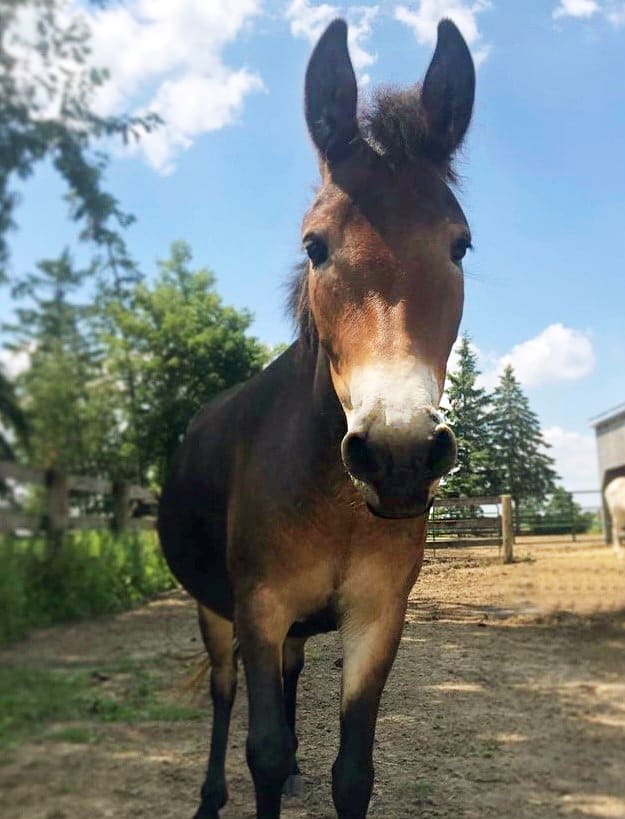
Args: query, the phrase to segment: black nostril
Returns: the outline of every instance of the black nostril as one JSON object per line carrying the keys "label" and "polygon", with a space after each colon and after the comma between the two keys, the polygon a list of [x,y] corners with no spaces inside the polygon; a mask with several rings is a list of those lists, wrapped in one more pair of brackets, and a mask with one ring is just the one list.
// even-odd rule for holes
{"label": "black nostril", "polygon": [[372,448],[365,438],[361,435],[357,433],[348,433],[343,440],[341,447],[342,457],[346,467],[354,477],[362,479],[369,479],[378,474],[383,467],[376,457]]}
{"label": "black nostril", "polygon": [[440,478],[449,472],[454,466],[456,462],[457,452],[457,446],[455,438],[449,427],[441,426],[435,430],[428,459],[428,464],[429,470],[434,478]]}

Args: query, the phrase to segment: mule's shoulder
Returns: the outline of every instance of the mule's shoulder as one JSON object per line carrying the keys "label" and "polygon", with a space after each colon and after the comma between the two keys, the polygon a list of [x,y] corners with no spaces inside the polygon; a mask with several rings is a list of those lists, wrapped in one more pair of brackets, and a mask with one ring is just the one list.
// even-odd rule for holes
{"label": "mule's shoulder", "polygon": [[203,426],[218,423],[220,418],[224,419],[230,428],[242,424],[247,427],[255,418],[261,417],[265,407],[278,397],[281,387],[287,385],[296,367],[297,345],[293,344],[259,373],[246,381],[229,388],[218,394],[203,406],[190,421],[186,435],[199,431]]}
{"label": "mule's shoulder", "polygon": [[248,382],[241,382],[219,393],[201,407],[191,419],[187,428],[187,434],[193,431],[195,427],[201,425],[205,418],[212,415],[230,403],[245,387]]}

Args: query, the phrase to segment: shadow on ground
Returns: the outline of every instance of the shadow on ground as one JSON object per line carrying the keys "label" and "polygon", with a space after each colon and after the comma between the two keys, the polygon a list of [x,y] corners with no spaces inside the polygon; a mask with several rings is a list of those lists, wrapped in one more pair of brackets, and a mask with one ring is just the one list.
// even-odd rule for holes
{"label": "shadow on ground", "polygon": [[[553,819],[557,817],[625,817],[625,609],[592,616],[567,613],[531,614],[502,603],[498,595],[480,594],[481,568],[470,567],[473,585],[448,596],[431,577],[411,599],[402,643],[382,704],[376,744],[376,784],[369,816],[395,819],[438,817],[453,819]],[[117,819],[183,819],[192,815],[206,757],[209,721],[208,717],[134,722],[81,721],[78,742],[51,738],[50,732],[66,730],[68,724],[42,724],[42,731],[3,752],[0,779],[4,819],[68,819],[110,817]],[[88,670],[94,686],[114,691],[133,667],[148,668],[157,699],[170,702],[181,696],[173,689],[192,665],[187,659],[198,647],[194,608],[181,593],[173,593],[136,612],[79,625],[46,630],[0,656],[0,662],[14,666],[53,669],[59,674]],[[339,641],[332,635],[311,640],[300,690],[300,756],[306,787],[304,797],[285,803],[284,819],[333,817],[329,775],[338,740]],[[235,710],[229,766],[231,799],[222,819],[246,819],[253,816],[252,790],[244,759],[246,708],[243,684]],[[125,671],[114,671],[92,675],[97,669],[120,667]]]}

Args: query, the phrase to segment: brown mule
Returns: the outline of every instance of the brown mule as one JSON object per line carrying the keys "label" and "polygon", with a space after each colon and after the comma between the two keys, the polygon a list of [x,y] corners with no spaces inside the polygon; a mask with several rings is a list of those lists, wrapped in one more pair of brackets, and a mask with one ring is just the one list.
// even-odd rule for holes
{"label": "brown mule", "polygon": [[261,374],[213,400],[194,418],[163,492],[159,518],[160,541],[173,572],[200,604],[200,624],[210,658],[214,719],[209,767],[196,819],[215,819],[227,798],[224,767],[229,721],[236,684],[235,630],[246,675],[249,699],[248,763],[255,783],[258,819],[279,818],[283,787],[291,789],[297,775],[295,724],[296,687],[308,635],[339,628],[344,652],[341,700],[340,748],[333,769],[333,797],[339,819],[362,819],[366,816],[373,782],[372,750],[379,699],[399,644],[408,596],[422,563],[427,513],[439,481],[455,461],[456,441],[438,411],[449,354],[460,323],[463,300],[462,258],[471,241],[467,223],[450,187],[454,179],[450,160],[464,137],[472,113],[475,75],[470,53],[456,26],[446,19],[439,24],[436,50],[422,85],[405,91],[380,93],[371,108],[358,119],[356,81],[347,48],[347,26],[339,19],[330,25],[316,46],[307,68],[305,102],[307,123],[319,156],[322,185],[303,223],[303,243],[310,260],[297,271],[290,300],[299,328],[299,339]]}

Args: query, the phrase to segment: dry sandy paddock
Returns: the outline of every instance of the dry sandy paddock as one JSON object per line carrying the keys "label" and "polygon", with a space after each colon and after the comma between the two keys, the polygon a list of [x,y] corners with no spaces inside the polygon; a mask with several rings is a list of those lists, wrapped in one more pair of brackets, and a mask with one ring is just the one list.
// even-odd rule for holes
{"label": "dry sandy paddock", "polygon": [[[517,563],[500,566],[494,549],[428,552],[427,561],[411,597],[402,645],[382,702],[376,745],[376,783],[369,816],[398,818],[425,817],[509,819],[571,817],[625,817],[625,569],[607,548],[597,543],[557,544],[522,542],[516,546]],[[5,819],[156,819],[187,819],[192,815],[207,753],[208,716],[204,719],[126,724],[99,722],[91,726],[96,740],[85,744],[53,741],[42,736],[19,744],[0,767],[1,816]],[[157,681],[157,695],[164,700],[179,696],[175,688],[192,665],[182,657],[198,649],[193,606],[182,593],[173,593],[131,613],[78,625],[49,629],[0,654],[0,662],[36,668],[99,668],[119,659],[146,664]],[[329,636],[311,640],[300,689],[300,760],[305,782],[305,796],[285,802],[283,817],[333,817],[329,771],[337,748],[338,638]],[[242,684],[234,715],[229,770],[231,799],[223,819],[247,819],[253,815],[251,782],[244,762],[245,694]],[[93,685],[115,689],[115,674],[95,675]]]}

